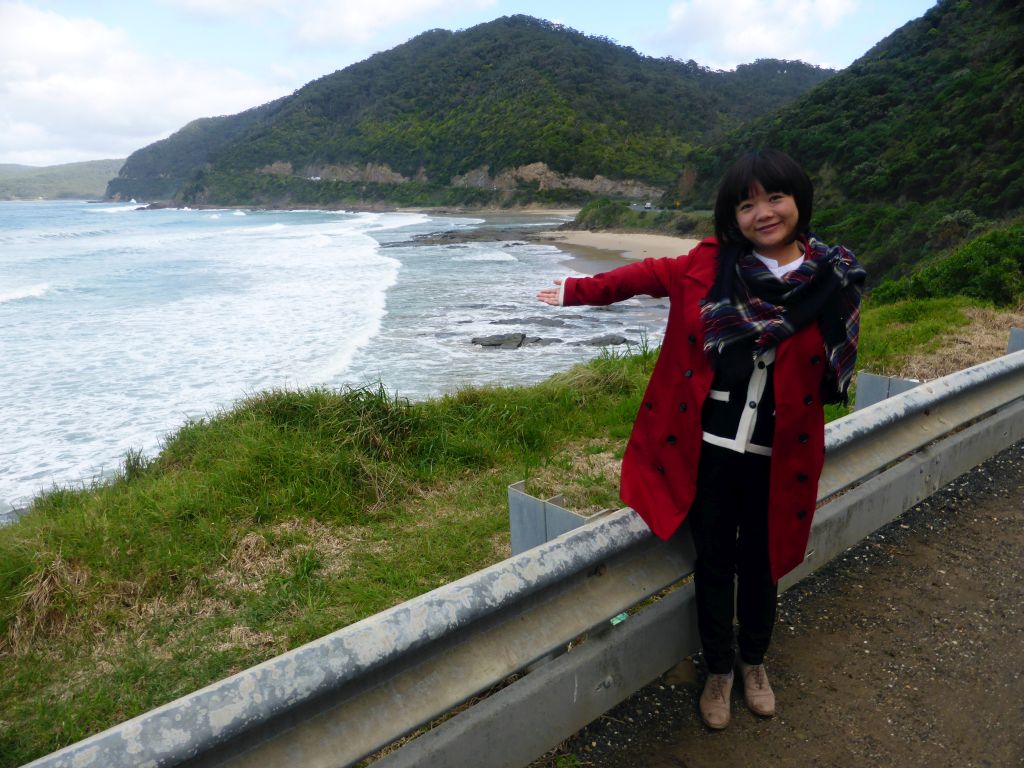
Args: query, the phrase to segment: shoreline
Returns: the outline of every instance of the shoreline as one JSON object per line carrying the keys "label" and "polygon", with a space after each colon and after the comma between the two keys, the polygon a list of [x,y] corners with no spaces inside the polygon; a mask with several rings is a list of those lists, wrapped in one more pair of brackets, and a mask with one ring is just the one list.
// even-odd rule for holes
{"label": "shoreline", "polygon": [[551,230],[533,234],[529,239],[538,242],[553,245],[568,255],[567,263],[574,269],[585,274],[595,274],[646,258],[673,258],[687,253],[700,242],[695,239],[645,233],[599,232],[576,230]]}

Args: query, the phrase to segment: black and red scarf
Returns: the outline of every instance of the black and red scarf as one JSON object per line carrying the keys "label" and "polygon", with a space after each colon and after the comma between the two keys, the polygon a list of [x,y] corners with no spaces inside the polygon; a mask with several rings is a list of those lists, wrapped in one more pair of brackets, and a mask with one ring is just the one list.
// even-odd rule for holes
{"label": "black and red scarf", "polygon": [[720,250],[716,281],[700,309],[704,330],[704,350],[716,369],[728,369],[744,376],[758,354],[777,345],[812,321],[816,321],[823,336],[829,364],[822,395],[825,402],[847,402],[847,393],[856,361],[861,295],[866,274],[852,252],[841,246],[830,247],[812,236],[802,241],[805,259],[801,266],[779,279],[749,251],[733,245],[723,245]]}

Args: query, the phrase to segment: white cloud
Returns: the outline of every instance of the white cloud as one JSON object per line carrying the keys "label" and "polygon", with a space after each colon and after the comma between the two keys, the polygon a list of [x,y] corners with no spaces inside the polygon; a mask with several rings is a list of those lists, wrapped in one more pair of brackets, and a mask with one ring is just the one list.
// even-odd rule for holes
{"label": "white cloud", "polygon": [[66,17],[19,2],[0,2],[0,161],[39,165],[124,156],[199,117],[233,113],[268,101],[292,89],[262,84],[235,70],[151,58],[132,48],[124,31],[87,18]]}
{"label": "white cloud", "polygon": [[363,0],[321,0],[303,13],[297,28],[298,37],[302,41],[315,44],[330,43],[338,41],[364,41],[376,32],[436,12],[451,14],[469,8],[485,8],[494,4],[494,0],[400,0],[378,4],[367,3]]}
{"label": "white cloud", "polygon": [[[376,4],[362,0],[252,0],[244,5],[244,17],[251,20],[260,15],[274,17],[284,25],[283,30],[298,43],[308,45],[331,45],[341,43],[364,42],[378,31],[417,20],[429,14],[437,16],[450,16],[468,9],[481,9],[494,6],[497,0],[397,0]],[[209,17],[236,19],[240,17],[239,4],[234,0],[173,0],[173,7],[177,10]],[[169,6],[172,0],[164,0]]]}
{"label": "white cloud", "polygon": [[677,58],[694,59],[704,65],[716,68],[728,68],[760,58],[800,59],[821,64],[829,56],[829,50],[822,50],[823,34],[835,29],[858,10],[859,0],[681,0],[670,7],[667,36],[673,39],[672,50]]}

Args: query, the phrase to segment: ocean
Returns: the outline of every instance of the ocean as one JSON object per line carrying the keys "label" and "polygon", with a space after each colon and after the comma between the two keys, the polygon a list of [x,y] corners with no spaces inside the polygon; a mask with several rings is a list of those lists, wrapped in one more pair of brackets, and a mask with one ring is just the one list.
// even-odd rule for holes
{"label": "ocean", "polygon": [[[118,470],[128,449],[155,455],[165,437],[188,420],[214,415],[245,396],[270,388],[373,386],[380,382],[394,394],[416,400],[475,385],[534,383],[600,352],[584,342],[608,333],[660,343],[665,311],[649,301],[631,300],[613,308],[549,308],[534,300],[535,292],[556,277],[575,274],[570,256],[553,245],[514,238],[525,227],[552,228],[567,217],[525,215],[492,219],[405,213],[230,210],[141,210],[137,205],[75,202],[0,202],[0,360],[4,393],[0,401],[0,519],[9,518],[42,490],[100,482]],[[508,227],[509,240],[428,245],[412,241],[414,236],[484,227]],[[473,337],[517,331],[557,341],[514,349],[485,348],[472,343]]]}

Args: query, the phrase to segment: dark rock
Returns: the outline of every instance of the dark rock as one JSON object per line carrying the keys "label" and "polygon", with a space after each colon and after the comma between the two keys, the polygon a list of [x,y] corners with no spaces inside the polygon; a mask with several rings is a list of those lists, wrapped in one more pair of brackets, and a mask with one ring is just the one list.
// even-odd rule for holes
{"label": "dark rock", "polygon": [[527,337],[522,333],[510,333],[506,334],[498,334],[489,336],[475,337],[472,339],[472,343],[482,346],[491,347],[499,347],[507,349],[513,349],[522,346]]}
{"label": "dark rock", "polygon": [[574,345],[609,346],[625,344],[629,341],[626,337],[616,334],[607,334],[602,336],[593,338],[587,341],[573,342]]}

